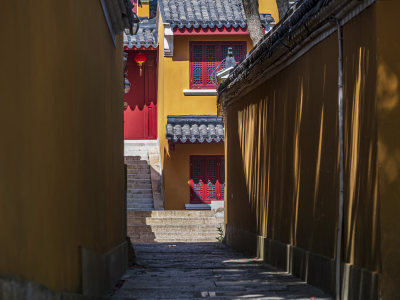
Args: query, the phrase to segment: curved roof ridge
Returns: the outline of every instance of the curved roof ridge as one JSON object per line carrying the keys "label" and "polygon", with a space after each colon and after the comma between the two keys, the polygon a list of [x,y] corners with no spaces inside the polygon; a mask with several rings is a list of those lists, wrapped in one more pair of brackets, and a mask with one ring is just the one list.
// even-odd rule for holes
{"label": "curved roof ridge", "polygon": [[[165,0],[159,0],[159,7],[161,16],[163,23],[169,23],[173,29],[178,28],[212,28],[216,27],[237,28],[245,28],[247,23],[243,7],[241,0]],[[273,18],[269,15],[269,18],[261,17],[261,21],[264,27],[269,30],[275,22]],[[259,14],[261,16],[267,14]]]}

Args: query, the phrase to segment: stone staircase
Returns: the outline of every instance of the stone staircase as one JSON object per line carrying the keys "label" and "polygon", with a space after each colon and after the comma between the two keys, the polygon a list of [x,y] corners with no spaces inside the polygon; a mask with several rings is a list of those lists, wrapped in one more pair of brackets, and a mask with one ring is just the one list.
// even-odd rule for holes
{"label": "stone staircase", "polygon": [[144,141],[125,141],[124,150],[125,163],[127,166],[127,210],[142,210],[163,209],[163,204],[161,190],[161,171],[158,142],[156,140]]}
{"label": "stone staircase", "polygon": [[179,242],[217,242],[218,233],[217,229],[220,225],[224,229],[224,219],[220,217],[216,217],[213,210],[192,211],[180,210],[167,210],[163,211],[128,211],[128,235],[131,239],[132,243],[143,243],[166,242],[174,243]]}

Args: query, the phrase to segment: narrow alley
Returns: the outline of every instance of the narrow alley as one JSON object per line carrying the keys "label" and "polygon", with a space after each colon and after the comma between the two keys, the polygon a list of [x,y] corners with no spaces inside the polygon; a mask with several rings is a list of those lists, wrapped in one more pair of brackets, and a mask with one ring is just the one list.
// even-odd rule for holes
{"label": "narrow alley", "polygon": [[137,265],[129,269],[125,274],[111,297],[112,300],[135,299],[190,299],[214,297],[220,299],[248,298],[253,299],[331,299],[320,290],[305,283],[287,273],[276,269],[263,263],[259,259],[249,258],[221,243],[150,243],[148,244],[134,244],[137,257]]}

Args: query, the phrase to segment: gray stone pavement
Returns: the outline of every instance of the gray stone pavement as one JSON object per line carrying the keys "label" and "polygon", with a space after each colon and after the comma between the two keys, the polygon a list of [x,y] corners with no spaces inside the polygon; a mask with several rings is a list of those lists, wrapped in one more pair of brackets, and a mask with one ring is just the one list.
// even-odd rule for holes
{"label": "gray stone pavement", "polygon": [[261,299],[332,299],[320,290],[305,283],[285,272],[280,271],[254,258],[249,258],[220,243],[155,243],[153,244],[135,244],[134,247],[136,252],[138,265],[129,269],[121,279],[119,287],[114,290],[110,298],[114,300],[133,299],[196,299],[212,297],[218,299],[236,299],[240,298]]}

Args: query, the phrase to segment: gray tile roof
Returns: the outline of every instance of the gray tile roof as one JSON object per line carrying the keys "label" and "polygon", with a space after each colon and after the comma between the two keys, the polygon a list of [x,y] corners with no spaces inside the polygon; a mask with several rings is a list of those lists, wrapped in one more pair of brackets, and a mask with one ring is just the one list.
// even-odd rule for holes
{"label": "gray tile roof", "polygon": [[199,143],[208,142],[208,143],[215,142],[224,142],[224,124],[221,117],[217,118],[217,115],[167,115],[166,134],[166,138],[174,143],[192,143],[201,142]]}
{"label": "gray tile roof", "polygon": [[140,18],[141,20],[139,27],[138,33],[135,35],[124,34],[124,46],[130,49],[133,48],[140,48],[142,47],[147,48],[151,47],[156,48],[158,44],[158,34],[156,26],[156,19]]}
{"label": "gray tile roof", "polygon": [[[159,0],[160,11],[163,21],[170,24],[174,28],[213,28],[231,27],[236,28],[240,27],[245,29],[246,25],[246,19],[242,4],[242,0],[163,0]],[[267,32],[275,22],[271,15],[267,14],[261,14],[260,16],[263,24]]]}

